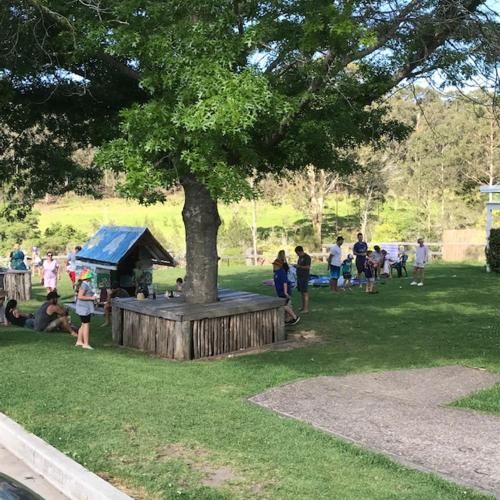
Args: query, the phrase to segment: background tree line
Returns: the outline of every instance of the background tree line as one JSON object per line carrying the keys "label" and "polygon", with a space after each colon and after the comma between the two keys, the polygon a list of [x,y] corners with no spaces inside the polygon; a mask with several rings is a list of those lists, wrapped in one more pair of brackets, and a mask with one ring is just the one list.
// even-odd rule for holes
{"label": "background tree line", "polygon": [[327,172],[310,165],[300,174],[290,173],[277,182],[269,177],[261,186],[264,196],[278,204],[290,203],[302,210],[309,223],[308,230],[302,237],[310,237],[317,248],[322,242],[331,243],[331,232],[353,232],[359,229],[373,239],[380,241],[413,239],[419,235],[439,240],[444,229],[458,229],[481,225],[484,198],[478,193],[480,184],[500,184],[500,145],[499,126],[492,95],[479,90],[465,95],[458,92],[442,93],[430,88],[412,88],[399,91],[389,99],[392,117],[408,125],[412,129],[405,141],[399,142],[391,141],[377,149],[363,147],[351,152],[361,167],[350,173]]}
{"label": "background tree line", "polygon": [[[491,95],[478,91],[464,95],[458,92],[444,94],[430,88],[407,88],[386,99],[393,118],[406,124],[411,132],[403,142],[390,141],[377,150],[365,147],[349,151],[360,168],[351,173],[347,169],[330,172],[309,165],[300,172],[288,171],[279,178],[271,176],[257,183],[261,198],[256,204],[245,202],[233,205],[228,214],[224,214],[219,241],[219,254],[240,256],[251,247],[256,236],[259,252],[273,252],[277,247],[290,246],[300,242],[316,249],[331,243],[334,234],[341,232],[351,239],[359,229],[374,241],[412,241],[419,235],[440,241],[443,230],[483,226],[483,197],[479,194],[478,185],[500,183],[500,148],[499,125]],[[46,233],[38,229],[36,213],[24,222],[4,223],[1,246],[5,253],[16,240],[24,240],[62,252],[64,243],[71,240],[83,241],[88,235],[67,224],[55,225]],[[151,218],[143,222],[151,227],[164,243],[177,253],[184,253],[181,222],[163,227],[162,223]],[[97,193],[105,199],[119,196],[120,175],[108,173],[101,178]],[[92,163],[93,149],[86,149],[75,152],[75,158],[84,168]],[[166,197],[180,210],[182,191],[179,187],[172,187]],[[278,222],[269,220],[267,212],[269,206],[284,213]],[[59,198],[55,196],[44,199],[46,204],[57,203]],[[92,222],[92,230],[99,226],[99,219]],[[68,231],[79,233],[68,239]],[[252,215],[254,208],[256,212],[256,223]]]}

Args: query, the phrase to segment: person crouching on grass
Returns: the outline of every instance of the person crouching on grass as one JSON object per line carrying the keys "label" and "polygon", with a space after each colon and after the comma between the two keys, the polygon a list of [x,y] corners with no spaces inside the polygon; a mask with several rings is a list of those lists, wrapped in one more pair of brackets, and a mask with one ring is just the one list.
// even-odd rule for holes
{"label": "person crouching on grass", "polygon": [[364,273],[367,280],[366,293],[374,294],[379,292],[374,290],[375,276],[375,266],[376,264],[372,256],[373,252],[369,250],[366,255],[364,266]]}
{"label": "person crouching on grass", "polygon": [[91,317],[94,312],[94,302],[96,298],[95,292],[92,287],[91,281],[94,276],[90,270],[83,270],[79,277],[81,283],[78,290],[76,302],[76,312],[79,316],[81,321],[81,325],[78,331],[78,337],[75,346],[90,350],[94,349],[89,345],[90,333],[90,325]]}
{"label": "person crouching on grass", "polygon": [[285,312],[291,319],[285,322],[286,325],[292,325],[296,324],[300,321],[300,317],[296,315],[293,309],[291,301],[291,288],[288,282],[287,273],[284,268],[284,262],[280,259],[276,259],[273,263],[273,277],[275,289],[278,297],[283,298],[286,300],[284,308]]}

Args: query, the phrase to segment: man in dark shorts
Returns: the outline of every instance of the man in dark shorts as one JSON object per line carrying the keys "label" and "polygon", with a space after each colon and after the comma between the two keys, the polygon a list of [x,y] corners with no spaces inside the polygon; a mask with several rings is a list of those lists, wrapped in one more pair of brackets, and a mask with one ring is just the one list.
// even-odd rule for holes
{"label": "man in dark shorts", "polygon": [[45,332],[62,331],[66,331],[75,337],[77,328],[71,325],[67,310],[57,304],[60,297],[55,290],[47,294],[46,300],[35,313],[34,322],[34,326],[35,330]]}
{"label": "man in dark shorts", "polygon": [[361,274],[364,272],[366,256],[367,255],[368,247],[367,243],[363,241],[363,234],[358,232],[357,237],[358,241],[354,244],[353,248],[353,252],[356,258],[355,263],[357,271],[357,277],[359,281],[361,278]]}
{"label": "man in dark shorts", "polygon": [[295,249],[298,259],[297,263],[295,267],[297,271],[297,290],[301,293],[302,301],[302,306],[301,311],[308,314],[309,302],[308,285],[310,274],[311,262],[311,258],[304,250],[302,246],[297,246]]}

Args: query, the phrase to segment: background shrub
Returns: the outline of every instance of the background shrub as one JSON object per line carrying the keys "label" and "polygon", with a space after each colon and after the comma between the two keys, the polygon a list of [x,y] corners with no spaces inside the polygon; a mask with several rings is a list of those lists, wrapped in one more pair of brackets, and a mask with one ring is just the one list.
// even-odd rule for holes
{"label": "background shrub", "polygon": [[491,270],[495,272],[500,273],[500,228],[493,228],[490,233],[489,243],[489,247],[486,251],[487,261],[489,266]]}

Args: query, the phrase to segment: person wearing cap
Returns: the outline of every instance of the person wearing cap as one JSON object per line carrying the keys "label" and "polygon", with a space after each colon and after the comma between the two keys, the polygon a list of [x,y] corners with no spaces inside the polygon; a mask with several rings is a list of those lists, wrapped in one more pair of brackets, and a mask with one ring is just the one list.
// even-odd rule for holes
{"label": "person wearing cap", "polygon": [[280,259],[276,259],[273,263],[273,279],[277,296],[286,300],[284,307],[285,311],[291,319],[285,322],[288,325],[296,324],[300,321],[300,317],[295,314],[291,302],[291,287],[288,282],[287,273],[284,267],[284,262]]}
{"label": "person wearing cap", "polygon": [[78,337],[75,346],[90,350],[94,349],[89,345],[90,333],[90,325],[91,317],[94,312],[94,304],[96,297],[96,295],[91,282],[94,276],[93,272],[88,269],[84,269],[79,276],[79,280],[81,284],[79,287],[76,302],[76,313],[80,316],[81,324],[78,333]]}
{"label": "person wearing cap", "polygon": [[58,304],[58,300],[60,297],[56,291],[51,291],[46,295],[46,300],[35,313],[34,322],[34,329],[42,332],[65,331],[76,337],[75,329],[70,322],[67,310]]}

